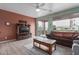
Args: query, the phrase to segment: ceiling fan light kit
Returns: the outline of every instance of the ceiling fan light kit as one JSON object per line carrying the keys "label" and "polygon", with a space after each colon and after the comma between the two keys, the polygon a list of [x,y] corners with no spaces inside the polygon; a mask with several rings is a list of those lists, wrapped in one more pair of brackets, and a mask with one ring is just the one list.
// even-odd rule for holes
{"label": "ceiling fan light kit", "polygon": [[41,7],[45,6],[45,3],[39,4],[40,3],[36,3],[36,11],[39,12],[40,10],[52,12],[52,10],[43,8]]}
{"label": "ceiling fan light kit", "polygon": [[35,10],[38,12],[41,10],[38,8]]}

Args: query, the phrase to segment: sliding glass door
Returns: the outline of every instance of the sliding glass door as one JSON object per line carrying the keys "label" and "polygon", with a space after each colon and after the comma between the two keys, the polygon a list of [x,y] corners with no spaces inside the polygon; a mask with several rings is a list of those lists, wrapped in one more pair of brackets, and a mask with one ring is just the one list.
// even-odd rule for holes
{"label": "sliding glass door", "polygon": [[48,21],[37,21],[37,33],[36,31],[37,35],[43,35],[47,33],[48,27]]}
{"label": "sliding glass door", "polygon": [[43,21],[37,21],[37,25],[36,23],[37,29],[37,33],[36,31],[37,35],[41,35],[44,29],[44,28],[43,24],[44,26]]}

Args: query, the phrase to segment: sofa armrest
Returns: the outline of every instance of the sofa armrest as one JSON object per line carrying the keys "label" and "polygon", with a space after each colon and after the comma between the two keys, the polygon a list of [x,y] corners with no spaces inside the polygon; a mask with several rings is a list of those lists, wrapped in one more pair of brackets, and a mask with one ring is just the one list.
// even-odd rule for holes
{"label": "sofa armrest", "polygon": [[73,40],[73,43],[78,43],[79,45],[79,40]]}
{"label": "sofa armrest", "polygon": [[72,54],[77,55],[79,55],[79,44],[74,43],[72,46]]}

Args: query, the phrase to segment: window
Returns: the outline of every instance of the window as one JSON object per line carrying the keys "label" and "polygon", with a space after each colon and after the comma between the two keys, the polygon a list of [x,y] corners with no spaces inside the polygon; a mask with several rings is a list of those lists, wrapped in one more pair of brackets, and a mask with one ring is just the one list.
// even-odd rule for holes
{"label": "window", "polygon": [[53,21],[53,25],[55,25],[57,27],[69,27],[70,25],[70,19],[67,19],[65,20]]}
{"label": "window", "polygon": [[57,21],[53,21],[53,25],[55,25],[57,31],[58,30],[64,30],[67,31],[65,30],[72,31],[76,31],[74,30],[78,31],[79,29],[79,18],[73,18],[71,19],[66,19]]}
{"label": "window", "polygon": [[38,21],[38,27],[42,27],[43,23],[42,21]]}
{"label": "window", "polygon": [[44,29],[44,25],[43,21],[37,21],[37,30],[36,34],[39,35],[41,35],[42,34]]}
{"label": "window", "polygon": [[38,23],[37,28],[38,26],[38,30],[43,30],[43,22],[41,21],[36,22]]}
{"label": "window", "polygon": [[48,22],[45,22],[45,30],[48,30]]}
{"label": "window", "polygon": [[73,18],[75,25],[78,25],[79,27],[79,18]]}

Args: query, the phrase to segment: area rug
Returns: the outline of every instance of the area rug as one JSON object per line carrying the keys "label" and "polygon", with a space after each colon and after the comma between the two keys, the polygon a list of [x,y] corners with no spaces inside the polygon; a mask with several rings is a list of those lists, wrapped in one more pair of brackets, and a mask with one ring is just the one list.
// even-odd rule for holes
{"label": "area rug", "polygon": [[[71,55],[71,50],[72,52],[71,48],[62,46],[60,45],[56,45],[56,50],[52,52],[52,55]],[[42,50],[36,47],[32,47],[34,46],[31,44],[27,44],[29,45],[24,45],[24,47],[28,49],[30,51],[31,55],[49,55],[49,54]]]}
{"label": "area rug", "polygon": [[34,54],[32,55],[47,55],[49,54],[44,51],[36,47],[35,47],[31,44],[23,46],[25,47],[32,53]]}

